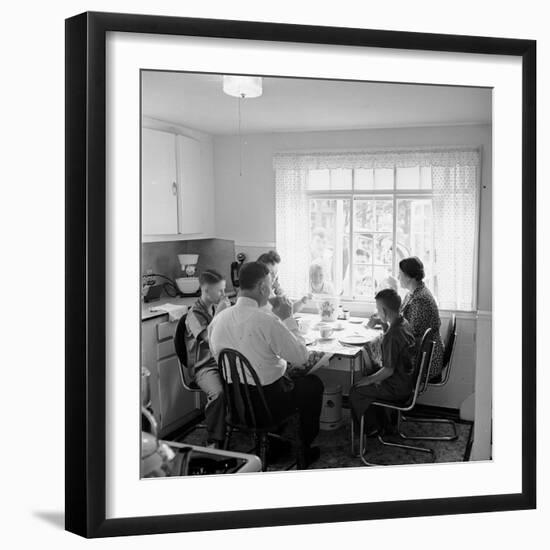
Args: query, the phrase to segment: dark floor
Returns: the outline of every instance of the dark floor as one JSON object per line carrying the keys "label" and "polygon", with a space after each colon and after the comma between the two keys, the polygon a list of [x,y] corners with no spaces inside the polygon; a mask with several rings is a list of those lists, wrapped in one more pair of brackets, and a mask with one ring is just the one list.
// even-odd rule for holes
{"label": "dark floor", "polygon": [[[329,431],[321,430],[314,444],[321,448],[321,458],[311,465],[311,469],[355,467],[364,466],[360,458],[351,456],[350,440],[349,411],[343,410],[344,417],[341,426],[337,429]],[[441,463],[450,462],[460,462],[468,460],[468,452],[470,441],[472,424],[468,422],[457,422],[458,439],[454,441],[399,441],[418,446],[432,448],[435,452],[435,462]],[[375,437],[367,438],[367,457],[370,462],[382,464],[409,464],[431,462],[430,454],[384,446]],[[411,435],[445,435],[449,433],[449,426],[438,426],[422,424],[411,421],[402,429]],[[253,446],[251,437],[241,433],[236,433],[231,437],[230,450],[242,452],[251,452]],[[278,460],[268,465],[268,470],[273,471],[289,469],[296,462],[292,452]],[[196,429],[181,440],[189,444],[200,445],[204,444],[206,434],[204,429]],[[389,440],[398,441],[397,437],[388,437]]]}

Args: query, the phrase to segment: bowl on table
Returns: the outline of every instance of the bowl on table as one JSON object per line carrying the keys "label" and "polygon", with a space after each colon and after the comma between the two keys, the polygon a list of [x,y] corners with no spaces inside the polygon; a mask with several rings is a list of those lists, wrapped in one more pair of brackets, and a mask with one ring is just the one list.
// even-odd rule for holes
{"label": "bowl on table", "polygon": [[184,294],[193,294],[197,292],[200,288],[199,277],[182,277],[175,280],[179,290]]}

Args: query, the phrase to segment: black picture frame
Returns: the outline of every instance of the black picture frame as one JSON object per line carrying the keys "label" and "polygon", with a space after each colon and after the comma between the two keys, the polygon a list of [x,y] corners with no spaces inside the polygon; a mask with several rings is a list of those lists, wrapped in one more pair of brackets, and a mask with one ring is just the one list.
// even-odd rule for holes
{"label": "black picture frame", "polygon": [[[85,537],[98,537],[331,522],[527,509],[536,507],[536,300],[533,290],[536,285],[536,42],[531,40],[449,35],[220,20],[88,12],[66,19],[66,401],[66,529]],[[106,35],[110,31],[307,43],[519,56],[522,61],[523,118],[522,123],[522,277],[522,489],[520,493],[452,498],[269,509],[176,515],[106,519],[105,455],[106,309],[105,301],[106,231],[105,75]]]}

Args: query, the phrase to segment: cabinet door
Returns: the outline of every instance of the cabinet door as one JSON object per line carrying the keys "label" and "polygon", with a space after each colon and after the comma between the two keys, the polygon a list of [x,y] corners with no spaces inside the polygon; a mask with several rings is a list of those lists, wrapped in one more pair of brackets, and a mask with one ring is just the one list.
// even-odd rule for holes
{"label": "cabinet door", "polygon": [[159,390],[160,404],[160,413],[161,423],[159,429],[161,437],[170,431],[178,427],[184,417],[196,409],[195,400],[195,394],[184,389],[180,377],[178,360],[176,356],[172,356],[158,361]]}
{"label": "cabinet door", "polygon": [[169,235],[178,233],[178,202],[177,198],[178,192],[177,182],[176,147],[175,135],[165,132],[143,128],[142,133],[142,234],[147,235]]}
{"label": "cabinet door", "polygon": [[205,196],[202,188],[201,169],[201,147],[199,142],[187,136],[177,135],[177,145],[178,177],[180,186],[179,207],[179,233],[186,234],[202,233],[204,230],[203,217]]}
{"label": "cabinet door", "polygon": [[141,323],[141,365],[146,367],[150,373],[151,407],[156,421],[160,426],[160,407],[159,384],[157,360],[157,319],[151,319]]}

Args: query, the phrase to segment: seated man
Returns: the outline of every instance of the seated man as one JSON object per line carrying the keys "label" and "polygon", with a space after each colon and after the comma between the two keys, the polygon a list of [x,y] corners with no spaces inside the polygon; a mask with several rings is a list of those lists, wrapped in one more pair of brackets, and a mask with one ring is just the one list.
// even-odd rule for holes
{"label": "seated man", "polygon": [[220,274],[213,270],[205,270],[199,277],[201,295],[187,314],[185,334],[188,362],[187,366],[193,380],[202,391],[206,394],[207,398],[205,413],[208,436],[207,445],[220,448],[225,438],[225,402],[223,392],[223,388],[216,361],[212,355],[209,347],[207,330],[213,318],[223,310],[231,305],[229,301],[225,296],[225,280]]}
{"label": "seated man", "polygon": [[[229,348],[239,351],[247,358],[257,374],[270,410],[276,421],[298,410],[305,449],[305,462],[307,466],[320,456],[319,448],[312,448],[311,445],[318,433],[322,402],[323,384],[317,376],[304,374],[290,377],[287,361],[300,366],[308,360],[309,353],[299,332],[296,322],[292,317],[292,306],[286,298],[281,298],[271,312],[263,309],[271,294],[272,286],[271,274],[266,265],[260,262],[250,262],[242,266],[239,275],[239,297],[235,305],[216,316],[209,327],[210,343],[211,349],[216,359],[223,348]],[[253,379],[248,379],[248,383],[254,385]]]}
{"label": "seated man", "polygon": [[374,413],[370,405],[378,399],[388,401],[403,402],[412,394],[414,386],[413,374],[416,349],[416,341],[408,322],[400,314],[401,299],[395,290],[390,288],[378,292],[375,297],[378,315],[381,321],[387,323],[389,327],[383,336],[381,344],[382,367],[374,373],[361,379],[350,389],[350,402],[355,419],[359,420],[365,414],[366,434],[372,433],[379,429],[384,419],[383,410],[378,407],[374,408],[379,410]]}
{"label": "seated man", "polygon": [[[272,307],[277,307],[281,298],[286,295],[279,282],[278,275],[278,266],[281,261],[280,255],[274,250],[271,250],[260,255],[257,261],[266,265],[270,272],[272,284],[272,291],[267,304],[264,306],[268,311],[272,309]],[[312,296],[304,296],[299,300],[295,301],[292,306],[294,313],[298,313]]]}

